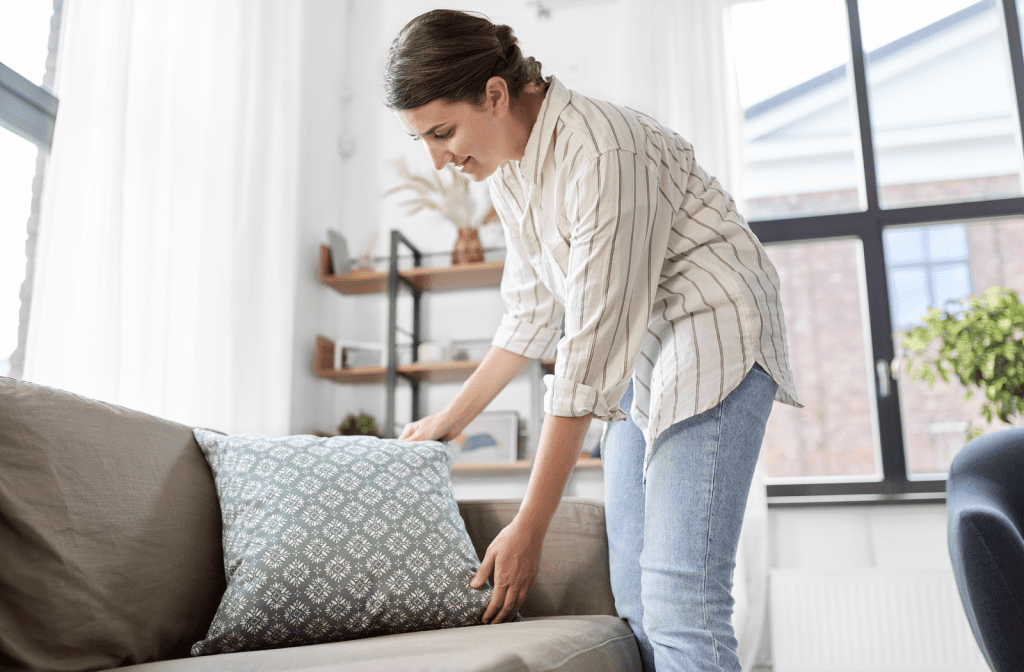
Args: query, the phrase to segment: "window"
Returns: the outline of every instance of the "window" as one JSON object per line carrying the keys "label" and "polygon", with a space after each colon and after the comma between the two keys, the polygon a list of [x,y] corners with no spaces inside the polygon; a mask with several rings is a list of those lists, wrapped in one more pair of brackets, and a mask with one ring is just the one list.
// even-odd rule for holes
{"label": "window", "polygon": [[980,419],[959,385],[933,388],[893,372],[892,363],[902,364],[901,337],[929,308],[1000,284],[1024,292],[1024,200],[1021,108],[1024,103],[1024,77],[1019,0],[764,0],[735,4],[729,11],[730,38],[745,120],[743,156],[746,177],[736,196],[783,277],[786,316],[794,373],[805,410],[775,407],[764,439],[771,497],[777,502],[836,498],[878,500],[940,498],[951,459],[963,444],[968,421]]}
{"label": "window", "polygon": [[63,0],[34,0],[3,5],[0,27],[0,375],[20,377],[31,292],[32,259],[37,221],[41,176],[52,137],[58,100],[51,94],[53,56]]}
{"label": "window", "polygon": [[905,331],[922,323],[920,319],[929,309],[943,307],[948,301],[960,299],[971,294],[970,265],[966,227],[962,224],[940,224],[925,226],[892,227],[882,232],[890,291],[890,308],[894,329]]}

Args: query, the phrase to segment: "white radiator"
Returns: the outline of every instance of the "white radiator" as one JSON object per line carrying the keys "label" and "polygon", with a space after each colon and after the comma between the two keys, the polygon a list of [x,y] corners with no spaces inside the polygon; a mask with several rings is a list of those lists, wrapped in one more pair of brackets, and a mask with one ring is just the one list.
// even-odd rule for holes
{"label": "white radiator", "polygon": [[975,641],[961,603],[952,572],[904,572],[880,570],[772,570],[769,596],[773,672],[988,672],[988,667]]}

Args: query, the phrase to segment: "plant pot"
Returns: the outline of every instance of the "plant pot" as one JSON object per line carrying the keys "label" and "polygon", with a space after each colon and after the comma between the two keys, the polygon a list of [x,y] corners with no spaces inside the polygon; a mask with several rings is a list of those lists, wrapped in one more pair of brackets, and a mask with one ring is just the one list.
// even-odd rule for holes
{"label": "plant pot", "polygon": [[480,241],[478,229],[468,227],[458,228],[458,236],[452,252],[452,265],[470,263],[484,262],[483,248]]}

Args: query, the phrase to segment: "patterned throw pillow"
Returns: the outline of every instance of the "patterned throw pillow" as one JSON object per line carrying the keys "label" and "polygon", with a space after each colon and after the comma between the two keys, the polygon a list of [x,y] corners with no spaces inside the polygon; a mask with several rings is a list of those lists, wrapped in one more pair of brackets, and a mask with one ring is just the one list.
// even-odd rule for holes
{"label": "patterned throw pillow", "polygon": [[490,586],[475,591],[468,585],[480,564],[457,507],[450,483],[452,449],[439,442],[405,442],[358,436],[322,438],[303,435],[275,439],[257,435],[224,435],[196,428],[193,432],[213,471],[222,511],[225,572],[228,586],[206,638],[192,646],[193,655],[305,645],[391,633],[479,624],[492,595]]}

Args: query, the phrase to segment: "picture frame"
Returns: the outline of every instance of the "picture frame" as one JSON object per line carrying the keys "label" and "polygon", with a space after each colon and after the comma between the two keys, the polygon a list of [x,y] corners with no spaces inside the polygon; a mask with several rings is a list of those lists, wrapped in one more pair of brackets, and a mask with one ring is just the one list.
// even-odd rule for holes
{"label": "picture frame", "polygon": [[454,464],[464,464],[511,463],[518,459],[519,415],[514,411],[494,411],[480,413],[465,429],[458,438],[449,442],[454,454]]}
{"label": "picture frame", "polygon": [[347,275],[351,270],[351,263],[346,239],[340,232],[334,229],[328,229],[327,232],[328,237],[333,274],[337,276]]}

